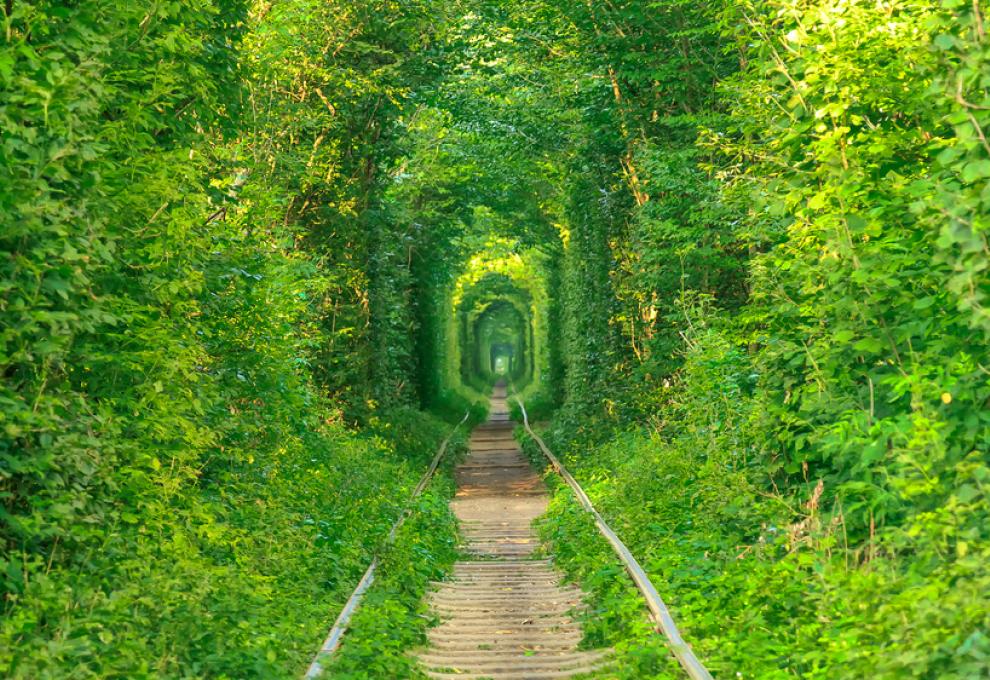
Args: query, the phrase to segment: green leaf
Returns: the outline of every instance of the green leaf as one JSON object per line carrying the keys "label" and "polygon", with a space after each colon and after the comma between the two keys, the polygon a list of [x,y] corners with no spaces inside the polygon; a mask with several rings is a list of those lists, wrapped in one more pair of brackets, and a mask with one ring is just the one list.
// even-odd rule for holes
{"label": "green leaf", "polygon": [[990,160],[986,159],[970,162],[964,166],[961,175],[964,182],[971,183],[990,177]]}
{"label": "green leaf", "polygon": [[876,353],[882,351],[885,347],[885,343],[879,339],[870,337],[857,341],[853,346],[854,349],[861,352]]}

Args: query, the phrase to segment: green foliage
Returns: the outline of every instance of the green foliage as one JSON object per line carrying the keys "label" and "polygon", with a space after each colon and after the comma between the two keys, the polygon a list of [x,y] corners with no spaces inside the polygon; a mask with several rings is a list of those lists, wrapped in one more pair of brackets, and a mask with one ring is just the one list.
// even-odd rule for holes
{"label": "green foliage", "polygon": [[424,495],[398,536],[395,547],[386,554],[380,565],[381,576],[366,596],[352,622],[351,630],[339,652],[328,666],[325,674],[334,678],[425,678],[408,651],[426,645],[426,630],[437,622],[436,617],[430,613],[424,597],[431,583],[440,580],[458,556],[456,524],[448,503],[453,494],[452,478],[448,476],[433,483],[439,490]]}
{"label": "green foliage", "polygon": [[[411,364],[399,350],[380,362],[371,340],[405,350],[413,333],[409,274],[389,275],[391,233],[367,207],[380,190],[375,169],[393,156],[390,138],[409,82],[426,74],[399,56],[429,48],[427,5],[367,4],[356,13],[320,2],[277,5],[217,2],[105,7],[13,2],[7,4],[0,57],[0,248],[0,426],[1,578],[0,671],[5,677],[293,677],[306,663],[449,426],[407,408],[415,396]],[[379,312],[397,301],[404,305],[392,317]],[[344,424],[361,419],[360,433]]]}
{"label": "green foliage", "polygon": [[[966,599],[987,586],[986,534],[987,356],[983,319],[984,273],[985,116],[986,40],[980,7],[966,3],[831,4],[770,1],[709,6],[685,16],[677,3],[650,4],[660,17],[684,19],[654,28],[653,37],[673,27],[698,49],[680,52],[677,38],[631,48],[649,26],[645,2],[603,7],[574,2],[540,7],[565,19],[565,48],[597,57],[602,90],[612,85],[613,106],[584,92],[593,143],[576,131],[579,165],[568,190],[562,321],[568,378],[565,408],[555,417],[555,442],[654,575],[696,646],[718,672],[754,677],[979,677],[986,674],[986,611]],[[557,508],[548,533],[566,563],[613,612],[625,609],[602,584],[603,558],[588,541],[564,504]],[[689,90],[668,101],[669,73],[707,70],[712,79],[680,79]],[[635,640],[633,625],[622,619],[605,625],[604,639]],[[631,676],[646,672],[627,658]]]}
{"label": "green foliage", "polygon": [[[694,648],[717,676],[736,672],[745,677],[978,677],[986,672],[982,633],[987,613],[973,601],[990,583],[979,558],[967,552],[938,560],[936,552],[910,559],[896,548],[902,535],[946,534],[935,514],[923,513],[901,531],[886,530],[863,545],[854,544],[849,521],[840,508],[831,510],[824,503],[829,491],[811,480],[783,493],[764,491],[763,442],[752,426],[763,409],[746,357],[709,330],[693,342],[681,376],[686,387],[663,413],[667,426],[661,434],[644,431],[617,434],[590,459],[579,440],[557,439],[554,444],[580,478],[587,480],[586,491],[647,569]],[[637,594],[622,583],[609,550],[568,494],[559,493],[544,530],[564,568],[592,592],[597,621],[589,630],[605,642],[618,641],[624,677],[666,677],[663,665],[646,665],[634,650],[657,645],[642,623],[644,612]],[[972,459],[966,471],[982,479],[987,469]],[[969,512],[982,512],[979,501],[966,507]]]}
{"label": "green foliage", "polygon": [[[990,178],[990,51],[981,4],[950,0],[883,3],[775,0],[586,2],[386,0],[364,2],[198,0],[145,7],[9,2],[3,7],[0,58],[0,565],[0,671],[13,677],[279,677],[297,674],[383,535],[446,426],[413,409],[429,405],[452,420],[483,417],[489,345],[511,340],[525,358],[512,376],[536,421],[554,417],[550,437],[667,595],[687,634],[717,673],[757,677],[982,677],[987,671],[989,412],[987,224]],[[417,597],[452,557],[443,489],[424,501],[394,549],[337,667],[341,676],[412,674],[403,650],[423,639]],[[544,529],[563,566],[594,593],[593,641],[615,645],[626,677],[666,677],[673,667],[641,615],[635,595],[584,518],[562,492]]]}
{"label": "green foliage", "polygon": [[[650,193],[650,199],[637,209],[627,235],[617,250],[616,293],[622,310],[613,317],[613,323],[620,324],[624,339],[634,356],[632,374],[648,381],[670,377],[679,365],[684,329],[691,322],[683,313],[683,304],[701,294],[719,306],[734,309],[747,299],[748,291],[745,278],[746,247],[738,227],[738,218],[721,199],[719,182],[703,168],[704,156],[694,147],[645,144],[636,152],[642,180]],[[645,412],[656,404],[643,404],[641,408]]]}
{"label": "green foliage", "polygon": [[138,513],[124,507],[112,532],[105,529],[98,553],[75,555],[73,571],[35,574],[14,601],[16,608],[6,618],[1,632],[6,640],[5,671],[10,677],[129,677],[195,675],[215,677],[294,677],[309,659],[333,617],[370,560],[370,551],[384,536],[448,424],[427,424],[421,413],[410,412],[391,415],[381,429],[381,438],[358,438],[336,426],[299,434],[265,457],[257,446],[247,460],[228,459],[206,469],[198,487],[173,483],[169,503],[144,501]]}

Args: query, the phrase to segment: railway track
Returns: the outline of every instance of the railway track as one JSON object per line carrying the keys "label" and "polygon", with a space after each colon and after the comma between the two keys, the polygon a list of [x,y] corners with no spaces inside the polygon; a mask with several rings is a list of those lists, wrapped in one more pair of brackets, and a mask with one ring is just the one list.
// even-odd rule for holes
{"label": "railway track", "polygon": [[505,386],[497,386],[492,397],[489,421],[473,430],[469,456],[456,470],[458,489],[451,506],[461,525],[465,543],[465,558],[455,564],[450,579],[437,584],[429,602],[443,622],[429,633],[429,647],[418,652],[419,662],[431,678],[513,680],[573,677],[602,670],[608,662],[609,650],[578,650],[583,631],[573,616],[582,603],[581,590],[561,583],[561,576],[548,561],[535,556],[538,541],[531,526],[534,519],[545,512],[549,498],[541,478],[532,468],[513,438]]}
{"label": "railway track", "polygon": [[[473,430],[468,458],[456,468],[457,493],[451,503],[465,539],[464,558],[456,563],[446,581],[435,583],[428,600],[442,622],[428,633],[428,646],[411,652],[429,678],[471,680],[535,680],[580,677],[608,677],[612,650],[579,650],[583,632],[575,616],[582,606],[583,594],[578,588],[564,584],[549,560],[538,557],[538,540],[531,523],[546,511],[549,499],[545,486],[515,441],[507,403],[507,390],[503,383],[493,390],[489,421]],[[712,676],[682,636],[669,610],[638,561],[595,508],[584,490],[531,427],[523,403],[519,401],[525,430],[542,451],[554,471],[569,485],[578,504],[588,513],[642,595],[657,633],[664,637],[671,652],[691,680],[713,680]],[[379,561],[375,558],[342,610],[304,677],[310,680],[323,676],[324,664],[340,646],[351,617],[374,580]],[[417,497],[432,478],[454,433],[445,439],[412,496]],[[391,543],[409,510],[392,527],[387,543]]]}

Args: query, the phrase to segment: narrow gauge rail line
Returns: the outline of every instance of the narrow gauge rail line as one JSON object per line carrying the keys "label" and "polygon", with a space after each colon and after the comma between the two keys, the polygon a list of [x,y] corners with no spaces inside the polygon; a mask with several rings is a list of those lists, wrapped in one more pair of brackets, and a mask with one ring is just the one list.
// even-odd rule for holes
{"label": "narrow gauge rail line", "polygon": [[539,543],[531,525],[534,519],[545,512],[549,498],[542,479],[526,459],[513,435],[514,424],[509,417],[504,383],[496,386],[492,395],[489,421],[473,430],[468,459],[456,469],[458,492],[451,506],[461,525],[466,554],[456,563],[449,579],[437,584],[430,601],[443,622],[428,633],[430,645],[417,656],[428,676],[438,679],[536,680],[594,673],[608,666],[611,650],[579,650],[578,645],[584,635],[572,612],[580,607],[584,596],[578,588],[563,584],[561,575],[548,560],[537,558],[535,551]]}
{"label": "narrow gauge rail line", "polygon": [[[456,563],[450,580],[438,584],[430,602],[444,621],[429,633],[430,646],[417,654],[430,678],[447,679],[538,680],[588,674],[607,668],[612,650],[579,651],[581,628],[571,615],[581,606],[581,590],[562,584],[560,575],[548,560],[533,557],[538,541],[530,524],[546,510],[548,498],[539,476],[534,472],[512,436],[505,384],[498,384],[493,392],[490,420],[472,433],[470,457],[457,468],[458,493],[452,504],[467,539],[467,558]],[[665,603],[634,556],[599,514],[582,488],[530,425],[524,403],[517,397],[526,432],[537,444],[555,472],[563,478],[620,559],[643,596],[658,633],[663,634],[674,655],[691,680],[714,680],[680,633]],[[320,677],[323,663],[339,647],[350,619],[373,580],[379,562],[376,556],[339,616],[304,678]],[[411,497],[419,495],[434,474],[454,433],[449,434]],[[406,509],[393,527],[385,545],[390,544],[410,511]]]}

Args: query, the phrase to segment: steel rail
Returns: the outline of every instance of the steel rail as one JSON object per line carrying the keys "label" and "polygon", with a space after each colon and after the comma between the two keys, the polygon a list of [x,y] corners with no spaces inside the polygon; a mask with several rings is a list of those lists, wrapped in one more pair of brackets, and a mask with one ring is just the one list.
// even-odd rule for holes
{"label": "steel rail", "polygon": [[[304,677],[307,680],[317,678],[324,672],[323,663],[339,648],[351,618],[359,606],[363,597],[374,581],[376,571],[379,565],[379,558],[376,554],[332,626],[322,646],[315,656]],[[384,548],[392,545],[399,529],[412,512],[411,503],[420,495],[435,473],[457,429],[469,419],[469,410],[442,442],[428,469],[424,474],[415,488],[406,507],[393,525],[385,541]]]}
{"label": "steel rail", "polygon": [[690,646],[683,638],[667,607],[644,570],[615,532],[611,529],[597,510],[579,484],[530,426],[525,406],[520,398],[514,397],[520,407],[525,429],[529,435],[535,441],[554,469],[565,481],[572,490],[583,508],[591,514],[599,531],[607,540],[633,580],[646,601],[652,619],[658,632],[665,636],[668,645],[682,667],[693,680],[713,680],[713,676],[696,656]]}

